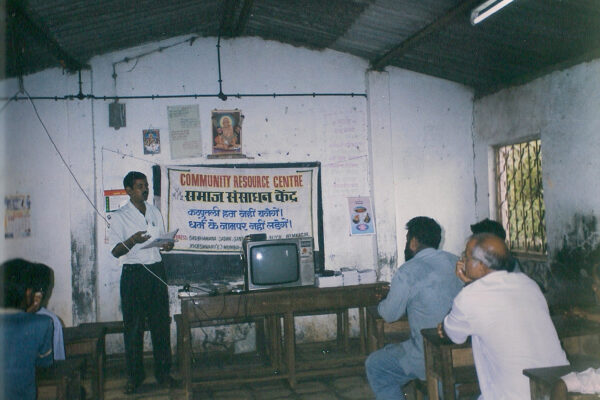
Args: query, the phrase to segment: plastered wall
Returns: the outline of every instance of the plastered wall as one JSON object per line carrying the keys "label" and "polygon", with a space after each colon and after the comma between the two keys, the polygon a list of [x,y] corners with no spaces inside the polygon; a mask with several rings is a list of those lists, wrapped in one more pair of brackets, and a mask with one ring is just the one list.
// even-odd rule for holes
{"label": "plastered wall", "polygon": [[474,106],[475,145],[476,150],[475,171],[477,186],[477,213],[481,216],[488,215],[495,193],[489,178],[493,166],[492,149],[495,145],[520,141],[534,137],[541,138],[544,198],[546,209],[546,227],[550,257],[562,244],[563,237],[573,229],[573,219],[576,214],[587,216],[593,215],[597,217],[600,210],[600,187],[597,183],[597,172],[600,166],[600,160],[597,155],[600,150],[600,119],[598,111],[600,104],[600,61],[581,64],[564,71],[558,71],[519,87],[508,89],[476,101]]}
{"label": "plastered wall", "polygon": [[476,221],[474,203],[472,129],[472,91],[464,86],[412,72],[394,69],[390,79],[391,103],[393,107],[392,118],[393,133],[392,137],[394,186],[397,229],[398,253],[403,254],[406,238],[405,224],[414,216],[423,215],[434,218],[442,227],[442,243],[439,247],[459,255],[464,248],[466,238],[470,234],[469,225]]}

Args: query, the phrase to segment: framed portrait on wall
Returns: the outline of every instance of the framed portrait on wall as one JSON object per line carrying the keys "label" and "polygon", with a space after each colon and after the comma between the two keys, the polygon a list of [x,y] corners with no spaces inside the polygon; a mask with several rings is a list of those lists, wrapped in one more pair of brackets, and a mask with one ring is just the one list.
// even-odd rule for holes
{"label": "framed portrait on wall", "polygon": [[212,124],[213,152],[214,155],[237,154],[241,154],[242,142],[242,124],[244,116],[241,114],[241,110],[213,110],[211,117]]}
{"label": "framed portrait on wall", "polygon": [[158,129],[147,129],[143,131],[143,136],[144,154],[160,154],[160,133]]}

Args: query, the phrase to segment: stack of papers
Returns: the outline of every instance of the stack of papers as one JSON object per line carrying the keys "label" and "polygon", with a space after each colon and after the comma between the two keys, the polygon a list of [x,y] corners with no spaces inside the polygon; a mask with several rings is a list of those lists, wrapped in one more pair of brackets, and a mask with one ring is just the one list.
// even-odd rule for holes
{"label": "stack of papers", "polygon": [[172,231],[164,234],[156,238],[152,238],[152,240],[150,240],[141,248],[144,249],[155,247],[162,247],[169,243],[174,243],[175,241],[175,235],[177,234],[178,230],[179,229],[176,229]]}
{"label": "stack of papers", "polygon": [[341,271],[342,271],[343,281],[343,285],[346,286],[358,285],[359,283],[359,275],[357,270],[356,269],[348,268],[342,268]]}
{"label": "stack of papers", "polygon": [[376,273],[375,270],[371,269],[363,269],[365,270],[360,270],[358,271],[359,283],[362,284],[375,283],[377,279]]}
{"label": "stack of papers", "polygon": [[342,286],[344,285],[343,280],[343,276],[340,274],[336,275],[330,276],[316,276],[315,278],[317,287],[335,287]]}

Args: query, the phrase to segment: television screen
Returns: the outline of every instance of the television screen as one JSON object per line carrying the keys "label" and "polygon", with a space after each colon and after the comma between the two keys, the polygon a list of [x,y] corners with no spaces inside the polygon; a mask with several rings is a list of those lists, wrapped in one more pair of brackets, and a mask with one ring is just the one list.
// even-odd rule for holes
{"label": "television screen", "polygon": [[270,285],[294,282],[299,281],[299,262],[297,245],[293,243],[279,243],[277,244],[268,244],[252,247],[250,256],[251,274],[252,283],[255,285]]}

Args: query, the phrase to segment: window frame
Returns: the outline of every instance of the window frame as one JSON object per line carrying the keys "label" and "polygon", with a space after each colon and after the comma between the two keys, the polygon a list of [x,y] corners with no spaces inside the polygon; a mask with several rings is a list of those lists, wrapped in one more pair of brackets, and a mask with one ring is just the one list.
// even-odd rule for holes
{"label": "window frame", "polygon": [[[541,139],[537,137],[529,137],[519,139],[509,143],[499,144],[492,147],[493,161],[494,159],[493,179],[495,195],[495,210],[496,218],[503,226],[507,233],[507,242],[513,254],[520,258],[546,260],[548,255],[548,248],[546,224],[546,207],[543,192],[543,160]],[[516,212],[522,216],[515,216],[516,220],[515,224],[521,224],[522,228],[519,233],[518,228],[513,228],[511,210],[510,203],[511,190],[513,190],[512,196],[516,195],[515,189],[520,191],[520,201],[528,204],[526,197],[530,197],[528,207],[524,205]],[[506,175],[509,167],[516,171],[515,165],[521,163],[520,169],[523,165],[524,157],[529,164],[527,177],[523,178],[522,173],[514,178],[511,186]],[[523,185],[518,190],[514,183],[519,180],[524,181],[528,187],[523,190]],[[513,154],[506,157],[501,156],[502,151],[508,147]],[[537,177],[532,177],[532,172],[534,168],[538,168]],[[534,166],[531,166],[532,148],[534,152]],[[526,191],[529,190],[529,196],[522,196],[522,192]],[[526,212],[532,212],[531,217],[526,216]],[[535,215],[541,220],[536,224]],[[506,167],[508,158],[510,166]],[[532,196],[532,192],[540,194]],[[519,240],[524,246],[518,245]],[[535,241],[542,241],[537,245]],[[534,180],[536,185],[531,186]]]}

